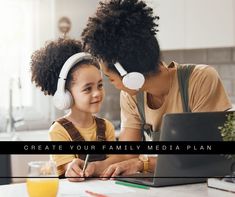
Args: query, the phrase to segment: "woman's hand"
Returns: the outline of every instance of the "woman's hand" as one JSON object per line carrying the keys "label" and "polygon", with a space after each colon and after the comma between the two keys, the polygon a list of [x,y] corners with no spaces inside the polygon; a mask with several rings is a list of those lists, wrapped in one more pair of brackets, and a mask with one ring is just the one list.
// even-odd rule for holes
{"label": "woman's hand", "polygon": [[143,162],[141,161],[137,158],[134,158],[110,165],[100,176],[102,180],[105,180],[109,178],[115,177],[119,175],[127,175],[136,173],[143,170]]}
{"label": "woman's hand", "polygon": [[74,159],[69,163],[68,163],[66,167],[67,167],[67,169],[65,173],[65,178],[66,176],[68,180],[72,182],[84,181],[84,176],[82,170],[84,163],[84,161],[80,159],[76,158]]}
{"label": "woman's hand", "polygon": [[107,169],[110,165],[118,162],[123,161],[127,158],[126,157],[114,155],[109,155],[105,160],[99,161],[89,162],[87,167],[85,171],[85,177],[89,177],[93,176],[94,177],[98,177],[102,176],[103,173],[105,169]]}

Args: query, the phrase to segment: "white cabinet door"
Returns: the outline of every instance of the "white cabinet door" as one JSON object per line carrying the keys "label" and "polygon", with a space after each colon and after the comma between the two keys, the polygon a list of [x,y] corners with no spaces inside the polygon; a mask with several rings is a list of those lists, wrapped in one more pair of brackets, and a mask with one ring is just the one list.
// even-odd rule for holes
{"label": "white cabinet door", "polygon": [[147,4],[154,9],[154,13],[160,17],[159,24],[159,31],[157,34],[157,38],[160,44],[161,49],[165,50],[184,49],[209,48],[222,47],[230,47],[235,46],[235,0],[146,0]]}
{"label": "white cabinet door", "polygon": [[186,0],[185,3],[185,48],[189,49],[192,48],[202,48],[225,47],[234,46],[235,32],[234,33],[235,27],[234,4],[234,0]]}
{"label": "white cabinet door", "polygon": [[157,38],[159,42],[161,49],[165,50],[176,49],[181,49],[185,47],[184,36],[185,38],[184,17],[184,1],[186,0],[146,0],[147,4],[154,9],[154,14],[160,17],[160,19],[158,22],[159,26],[158,28],[159,32],[157,34]]}

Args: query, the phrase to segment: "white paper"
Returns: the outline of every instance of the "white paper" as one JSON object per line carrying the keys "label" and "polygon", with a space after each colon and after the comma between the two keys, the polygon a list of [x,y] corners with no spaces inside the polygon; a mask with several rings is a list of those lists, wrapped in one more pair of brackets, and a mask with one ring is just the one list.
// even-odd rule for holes
{"label": "white paper", "polygon": [[117,184],[115,184],[115,181],[109,180],[105,181],[99,180],[94,181],[90,180],[91,181],[87,180],[83,182],[70,182],[66,180],[62,180],[64,181],[60,181],[59,192],[59,197],[76,197],[84,197],[91,196],[84,191],[89,191],[101,194],[117,194],[132,193],[136,191],[132,189],[131,188],[122,186]]}

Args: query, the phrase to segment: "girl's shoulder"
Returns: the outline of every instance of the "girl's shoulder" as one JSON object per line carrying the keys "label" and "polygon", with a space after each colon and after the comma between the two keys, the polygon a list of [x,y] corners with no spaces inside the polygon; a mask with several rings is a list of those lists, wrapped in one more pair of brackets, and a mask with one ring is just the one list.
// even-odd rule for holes
{"label": "girl's shoulder", "polygon": [[60,132],[65,130],[65,129],[59,122],[55,120],[52,124],[49,129],[49,133],[54,132]]}
{"label": "girl's shoulder", "polygon": [[114,128],[114,127],[113,123],[109,120],[105,118],[95,117],[102,120],[103,120],[107,130],[109,128]]}

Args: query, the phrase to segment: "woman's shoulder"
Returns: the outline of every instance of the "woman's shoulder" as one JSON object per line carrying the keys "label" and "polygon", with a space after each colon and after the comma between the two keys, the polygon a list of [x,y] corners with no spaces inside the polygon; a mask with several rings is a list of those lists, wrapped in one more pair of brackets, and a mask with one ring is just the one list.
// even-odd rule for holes
{"label": "woman's shoulder", "polygon": [[120,102],[123,103],[127,103],[125,102],[130,103],[136,103],[136,95],[131,95],[126,92],[122,90],[120,94]]}
{"label": "woman's shoulder", "polygon": [[196,64],[195,67],[195,71],[215,71],[215,68],[213,66],[204,64]]}
{"label": "woman's shoulder", "polygon": [[212,79],[214,78],[218,78],[218,73],[215,68],[209,65],[201,64],[197,64],[199,65],[196,65],[192,73],[192,78],[208,78]]}
{"label": "woman's shoulder", "polygon": [[135,98],[135,96],[132,96],[128,93],[122,90],[121,91],[120,93],[121,97],[130,98]]}
{"label": "woman's shoulder", "polygon": [[218,73],[214,67],[210,65],[202,64],[180,64],[175,62],[171,62],[168,66],[168,68],[175,68],[173,67],[178,68],[180,66],[194,65],[195,66],[190,77],[192,79],[197,78],[195,79],[199,78],[198,79],[206,77],[212,78],[216,78],[218,77]]}
{"label": "woman's shoulder", "polygon": [[[176,62],[172,62],[168,65],[166,66],[169,68],[174,68],[174,67],[176,68],[180,66],[183,66],[194,65],[195,67],[193,71],[194,75],[196,73],[213,73],[211,74],[217,73],[216,69],[213,66],[205,64],[180,64]],[[165,62],[164,64],[166,65]]]}

